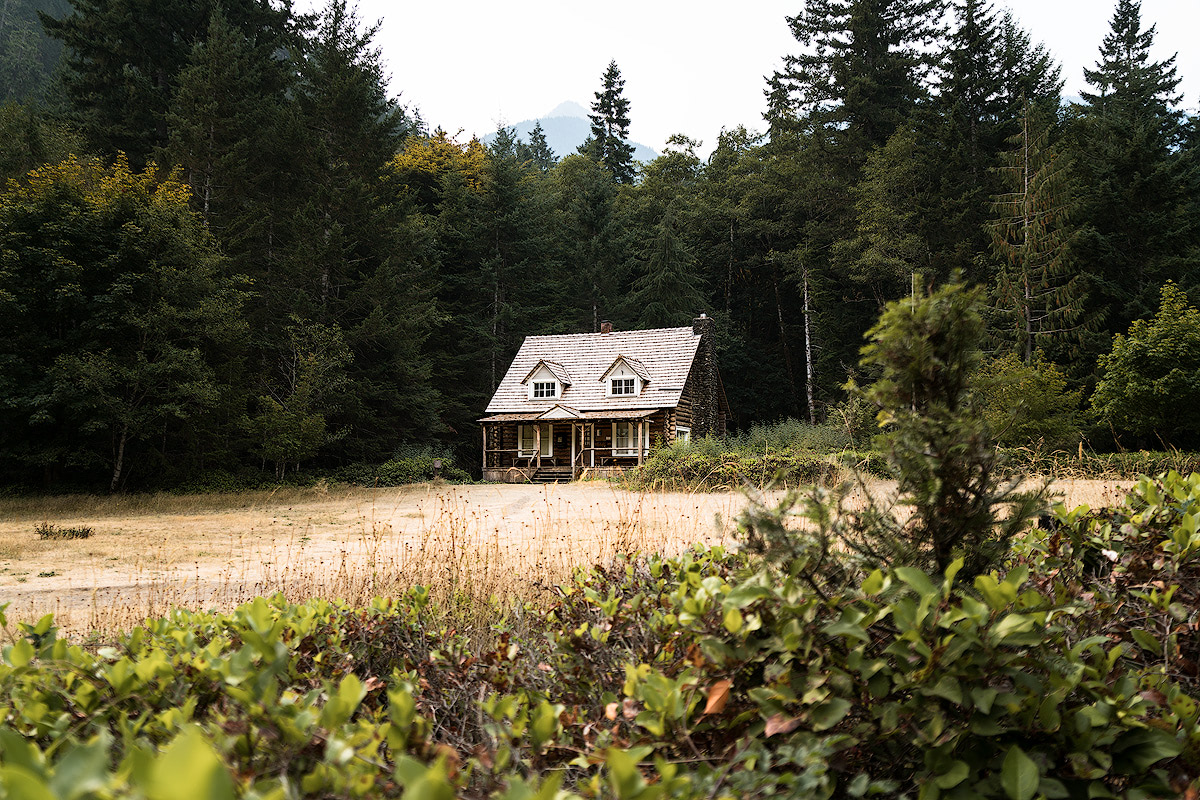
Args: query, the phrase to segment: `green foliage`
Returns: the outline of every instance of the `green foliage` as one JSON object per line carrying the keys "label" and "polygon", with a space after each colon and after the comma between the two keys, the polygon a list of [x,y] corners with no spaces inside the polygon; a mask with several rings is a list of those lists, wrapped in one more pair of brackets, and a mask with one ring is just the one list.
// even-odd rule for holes
{"label": "green foliage", "polygon": [[[46,796],[274,797],[298,787],[307,795],[364,797],[643,798],[781,795],[811,797],[1167,797],[1200,778],[1200,705],[1164,664],[1194,659],[1195,570],[1200,567],[1200,476],[1168,475],[1161,482],[1143,481],[1115,517],[1059,511],[1060,529],[1029,536],[1010,569],[961,580],[961,559],[942,576],[904,565],[863,575],[810,534],[833,510],[818,492],[799,511],[810,525],[792,527],[794,495],[775,509],[755,507],[740,522],[747,544],[742,553],[697,549],[672,558],[628,557],[575,575],[545,608],[526,606],[474,646],[440,625],[424,588],[359,609],[316,599],[297,605],[261,597],[227,614],[175,612],[92,650],[58,639],[52,617],[11,629],[0,659],[0,785]],[[1093,553],[1114,566],[1106,575],[1088,565]],[[1143,570],[1159,569],[1162,586],[1146,584]],[[1165,622],[1166,636],[1146,634]]]}
{"label": "green foliage", "polygon": [[[436,476],[452,482],[465,482],[471,479],[469,474],[454,464],[451,455],[427,446],[402,448],[394,457],[379,465],[353,465],[337,470],[334,475],[338,480],[365,486],[396,486],[433,480]],[[441,467],[435,466],[435,461],[441,461]]]}
{"label": "green foliage", "polygon": [[623,96],[624,82],[615,60],[610,62],[602,78],[602,89],[596,93],[589,118],[591,123],[591,135],[579,149],[580,153],[602,164],[618,184],[632,184],[636,173],[633,157],[634,147],[628,143],[628,134],[630,101]]}
{"label": "green foliage", "polygon": [[0,394],[4,399],[0,452],[7,468],[38,467],[51,474],[72,468],[107,476],[109,489],[121,488],[129,466],[149,467],[148,458],[169,461],[168,448],[178,444],[196,423],[218,427],[221,396],[227,391],[225,365],[238,359],[247,329],[239,311],[245,296],[238,281],[223,273],[225,264],[213,239],[188,207],[189,191],[174,178],[159,179],[154,168],[135,174],[122,159],[110,169],[98,161],[72,159],[32,172],[24,185],[14,184],[0,198]]}
{"label": "green foliage", "polygon": [[1018,492],[1017,482],[1003,479],[986,423],[976,404],[983,326],[979,311],[979,292],[951,283],[924,296],[891,303],[869,335],[869,343],[863,350],[863,366],[879,368],[880,377],[863,395],[879,409],[878,419],[885,432],[876,439],[898,478],[898,494],[913,511],[909,520],[898,520],[891,512],[869,513],[849,544],[867,558],[886,564],[902,563],[945,570],[956,557],[965,559],[965,576],[975,576],[1000,561],[1011,539],[1042,506],[1045,492]]}
{"label": "green foliage", "polygon": [[982,367],[981,410],[988,428],[994,433],[997,444],[1010,447],[1031,446],[1052,450],[1073,450],[1080,441],[1080,415],[1081,390],[1068,391],[1066,378],[1059,369],[1039,352],[1030,366],[1011,353],[991,360]]}
{"label": "green foliage", "polygon": [[835,481],[841,472],[837,460],[823,455],[793,450],[785,450],[751,455],[717,446],[705,446],[701,440],[696,444],[676,445],[654,451],[640,468],[624,477],[630,486],[638,488],[689,489],[733,489],[745,486],[761,487],[805,485]]}
{"label": "green foliage", "polygon": [[1200,424],[1191,412],[1200,400],[1200,311],[1189,305],[1186,293],[1171,281],[1162,287],[1160,307],[1153,320],[1136,320],[1126,335],[1116,334],[1110,353],[1101,356],[1099,366],[1101,377],[1092,399],[1093,408],[1100,418],[1117,430],[1141,435],[1152,434],[1167,442],[1178,440],[1182,436],[1200,432]]}

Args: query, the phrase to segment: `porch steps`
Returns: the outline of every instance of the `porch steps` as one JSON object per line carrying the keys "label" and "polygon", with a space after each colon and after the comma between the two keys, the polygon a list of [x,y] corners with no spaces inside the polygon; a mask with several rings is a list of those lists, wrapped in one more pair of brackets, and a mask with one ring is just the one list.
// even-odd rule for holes
{"label": "porch steps", "polygon": [[549,483],[570,482],[573,478],[573,469],[569,466],[564,466],[560,467],[543,467],[536,471],[530,479],[531,483]]}

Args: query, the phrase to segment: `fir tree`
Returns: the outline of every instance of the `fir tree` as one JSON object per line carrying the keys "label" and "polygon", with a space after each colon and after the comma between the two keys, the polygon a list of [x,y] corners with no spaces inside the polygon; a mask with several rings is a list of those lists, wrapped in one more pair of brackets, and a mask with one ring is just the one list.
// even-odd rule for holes
{"label": "fir tree", "polygon": [[641,274],[635,279],[629,300],[637,328],[645,329],[685,325],[706,307],[703,288],[696,271],[696,260],[681,238],[677,226],[675,209],[669,206],[656,227],[639,270]]}
{"label": "fir tree", "polygon": [[614,59],[608,66],[602,78],[603,84],[602,89],[596,93],[589,118],[591,122],[591,135],[579,148],[579,152],[604,165],[618,184],[632,184],[635,176],[633,157],[634,147],[628,143],[629,114],[630,102],[623,96],[624,80]]}
{"label": "fir tree", "polygon": [[1081,243],[1081,258],[1097,291],[1098,311],[1106,314],[1109,332],[1124,330],[1131,320],[1153,313],[1159,286],[1169,277],[1184,278],[1197,266],[1185,256],[1197,241],[1196,221],[1183,216],[1187,187],[1180,147],[1183,137],[1183,116],[1175,107],[1179,100],[1174,57],[1157,63],[1149,58],[1156,27],[1142,30],[1139,1],[1118,0],[1096,67],[1084,73],[1094,91],[1083,93],[1084,105],[1073,133],[1084,191],[1084,215],[1090,225]]}
{"label": "fir tree", "polygon": [[1005,323],[996,327],[1026,365],[1033,365],[1036,352],[1063,353],[1061,344],[1078,343],[1085,326],[1083,322],[1085,283],[1071,259],[1071,246],[1075,233],[1072,217],[1075,210],[1068,164],[1050,141],[1051,127],[1036,108],[1027,104],[1022,120],[1022,130],[1010,141],[1014,148],[1006,154],[999,172],[1006,187],[994,200],[995,219],[990,227],[994,252],[1001,262],[996,283],[996,304]]}
{"label": "fir tree", "polygon": [[942,0],[808,0],[801,12],[787,20],[793,35],[808,52],[784,57],[784,69],[773,76],[768,92],[773,99],[774,115],[802,115],[841,132],[859,154],[884,143],[907,118],[918,101],[925,96],[935,61],[930,47],[941,37]]}
{"label": "fir tree", "polygon": [[539,119],[530,133],[529,152],[530,159],[534,165],[544,173],[548,172],[557,162],[557,158],[547,142],[544,131]]}

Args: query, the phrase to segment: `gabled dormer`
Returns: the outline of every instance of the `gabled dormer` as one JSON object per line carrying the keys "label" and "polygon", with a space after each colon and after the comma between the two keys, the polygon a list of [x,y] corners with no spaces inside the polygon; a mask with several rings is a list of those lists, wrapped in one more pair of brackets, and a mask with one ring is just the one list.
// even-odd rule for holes
{"label": "gabled dormer", "polygon": [[571,379],[565,368],[557,362],[542,360],[532,369],[521,383],[527,388],[527,399],[532,400],[553,402],[561,398],[566,389],[571,385]]}
{"label": "gabled dormer", "polygon": [[651,379],[649,372],[641,361],[619,354],[600,378],[605,388],[605,396],[614,398],[628,396],[632,397],[639,396]]}

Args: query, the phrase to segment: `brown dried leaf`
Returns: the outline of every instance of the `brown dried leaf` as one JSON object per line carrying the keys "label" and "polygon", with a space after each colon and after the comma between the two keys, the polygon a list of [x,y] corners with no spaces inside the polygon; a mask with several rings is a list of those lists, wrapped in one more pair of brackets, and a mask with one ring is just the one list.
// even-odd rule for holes
{"label": "brown dried leaf", "polygon": [[622,706],[622,714],[627,720],[631,720],[635,719],[638,713],[638,704],[635,699],[626,697],[623,701]]}
{"label": "brown dried leaf", "polygon": [[775,714],[767,720],[765,731],[767,738],[779,733],[787,734],[796,729],[800,723],[800,718],[796,717],[789,717],[782,714]]}
{"label": "brown dried leaf", "polygon": [[707,715],[720,713],[726,706],[732,684],[730,680],[726,679],[722,679],[714,682],[709,688],[707,695],[707,702],[703,714]]}
{"label": "brown dried leaf", "polygon": [[618,703],[613,702],[606,705],[605,712],[606,719],[613,720],[617,719],[619,705]]}

